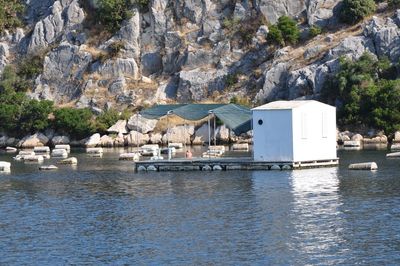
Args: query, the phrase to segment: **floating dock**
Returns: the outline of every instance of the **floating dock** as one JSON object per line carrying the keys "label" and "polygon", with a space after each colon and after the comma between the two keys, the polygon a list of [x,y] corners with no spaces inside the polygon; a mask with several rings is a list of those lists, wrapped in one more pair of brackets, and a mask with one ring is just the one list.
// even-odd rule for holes
{"label": "floating dock", "polygon": [[212,171],[244,170],[289,170],[310,168],[329,167],[337,166],[339,163],[339,159],[314,161],[298,162],[269,162],[255,161],[250,158],[243,158],[240,157],[236,158],[221,158],[213,159],[205,158],[191,159],[155,160],[137,161],[134,165],[136,172],[151,171]]}

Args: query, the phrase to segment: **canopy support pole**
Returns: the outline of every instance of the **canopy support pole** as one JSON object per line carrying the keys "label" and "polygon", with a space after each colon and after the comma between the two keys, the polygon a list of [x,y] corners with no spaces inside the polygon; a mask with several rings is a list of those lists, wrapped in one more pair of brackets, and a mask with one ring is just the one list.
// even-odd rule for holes
{"label": "canopy support pole", "polygon": [[214,120],[214,131],[213,129],[214,135],[214,146],[216,146],[216,118],[215,113],[213,114]]}
{"label": "canopy support pole", "polygon": [[136,136],[137,148],[137,152],[139,152],[139,112],[137,112],[136,115]]}

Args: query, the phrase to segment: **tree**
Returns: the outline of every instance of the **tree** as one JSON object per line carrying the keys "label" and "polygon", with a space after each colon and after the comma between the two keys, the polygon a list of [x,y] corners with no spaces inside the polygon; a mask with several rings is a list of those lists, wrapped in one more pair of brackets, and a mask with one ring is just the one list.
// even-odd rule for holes
{"label": "tree", "polygon": [[49,126],[49,116],[51,112],[52,114],[53,108],[53,102],[47,100],[39,101],[35,100],[31,100],[26,102],[22,109],[21,115],[19,119],[19,126],[22,133],[32,133],[43,130],[47,129]]}
{"label": "tree", "polygon": [[344,22],[348,24],[354,24],[358,22],[363,19],[363,18],[372,14],[376,11],[376,4],[374,0],[343,0],[340,16],[340,19]]}
{"label": "tree", "polygon": [[400,81],[393,73],[391,65],[387,58],[382,58],[378,60],[369,53],[365,53],[356,61],[352,61],[344,57],[340,59],[340,71],[335,75],[328,79],[323,90],[323,99],[329,103],[336,103],[338,110],[338,121],[341,126],[353,125],[358,126],[366,126],[384,130],[388,134],[392,133],[396,130],[400,129]]}
{"label": "tree", "polygon": [[88,136],[94,132],[94,126],[92,120],[93,113],[87,108],[83,109],[61,108],[54,111],[54,124],[57,130],[62,131],[68,134],[72,137],[80,139]]}

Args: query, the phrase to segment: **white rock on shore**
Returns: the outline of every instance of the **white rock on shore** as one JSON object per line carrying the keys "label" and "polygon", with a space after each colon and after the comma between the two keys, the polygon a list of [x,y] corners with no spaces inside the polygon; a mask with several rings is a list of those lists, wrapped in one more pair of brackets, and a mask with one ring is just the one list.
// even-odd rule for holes
{"label": "white rock on shore", "polygon": [[90,137],[88,138],[84,144],[85,147],[95,147],[99,145],[101,141],[101,137],[99,133],[96,133],[94,134]]}

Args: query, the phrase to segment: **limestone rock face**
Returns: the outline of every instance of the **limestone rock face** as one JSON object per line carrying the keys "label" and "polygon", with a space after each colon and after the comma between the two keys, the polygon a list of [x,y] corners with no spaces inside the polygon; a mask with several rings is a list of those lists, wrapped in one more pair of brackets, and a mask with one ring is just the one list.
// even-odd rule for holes
{"label": "limestone rock face", "polygon": [[1,136],[0,139],[0,147],[4,148],[5,147],[7,146],[7,142],[8,138],[7,136]]}
{"label": "limestone rock face", "polygon": [[31,148],[41,146],[46,146],[44,145],[48,144],[49,140],[44,134],[40,133],[36,133],[36,134],[26,136],[23,139],[18,142],[17,146],[21,148]]}
{"label": "limestone rock face", "polygon": [[79,5],[78,0],[58,0],[53,3],[52,7],[51,12],[48,16],[36,23],[31,37],[28,45],[27,49],[29,53],[34,53],[38,51],[43,50],[55,42],[64,35],[66,35],[72,30],[80,26],[84,19],[85,18],[83,9]]}
{"label": "limestone rock face", "polygon": [[67,43],[63,43],[58,47],[47,55],[44,60],[44,65],[43,74],[38,79],[38,84],[34,91],[34,98],[54,100],[57,102],[69,101],[78,97],[81,93],[81,89],[79,85],[84,73],[92,59],[91,54],[87,52],[81,51],[79,46],[72,45]]}
{"label": "limestone rock face", "polygon": [[120,134],[118,133],[124,134],[128,133],[127,128],[127,121],[125,120],[118,120],[114,125],[110,127],[107,131],[109,133]]}
{"label": "limestone rock face", "polygon": [[265,81],[262,90],[256,95],[256,100],[261,101],[270,101],[279,98],[284,98],[286,91],[285,91],[288,75],[289,65],[285,63],[279,63],[269,69],[264,73],[265,77]]}
{"label": "limestone rock face", "polygon": [[162,144],[162,134],[160,133],[151,133],[150,138],[150,142],[153,144]]}
{"label": "limestone rock face", "polygon": [[121,133],[120,132],[114,140],[114,146],[117,147],[123,147],[125,144],[124,135]]}
{"label": "limestone rock face", "polygon": [[96,133],[91,136],[84,142],[84,146],[90,148],[90,147],[94,147],[98,146],[101,142],[101,137],[99,133]]}
{"label": "limestone rock face", "polygon": [[396,131],[394,135],[394,137],[393,141],[398,142],[400,142],[400,131]]}
{"label": "limestone rock face", "polygon": [[306,2],[308,1],[303,0],[299,0],[295,1],[289,0],[274,1],[266,0],[260,0],[256,2],[258,2],[258,6],[265,18],[269,23],[274,24],[278,21],[279,17],[286,15],[293,17],[299,16],[306,8]]}
{"label": "limestone rock face", "polygon": [[226,71],[222,70],[214,71],[216,70],[207,70],[196,69],[188,71],[181,71],[180,74],[179,87],[178,85],[177,96],[178,100],[185,102],[191,100],[200,101],[212,95],[214,91],[220,91],[224,89],[225,83]]}
{"label": "limestone rock face", "polygon": [[192,125],[187,125],[185,126],[179,126],[173,127],[168,129],[166,133],[164,134],[162,139],[163,143],[171,142],[176,143],[183,143],[190,144],[191,142],[191,137],[194,133],[194,126]]}
{"label": "limestone rock face", "polygon": [[139,114],[135,114],[129,119],[127,125],[128,129],[140,132],[145,134],[149,132],[153,131],[158,121],[159,120],[153,119],[148,119],[144,117]]}

